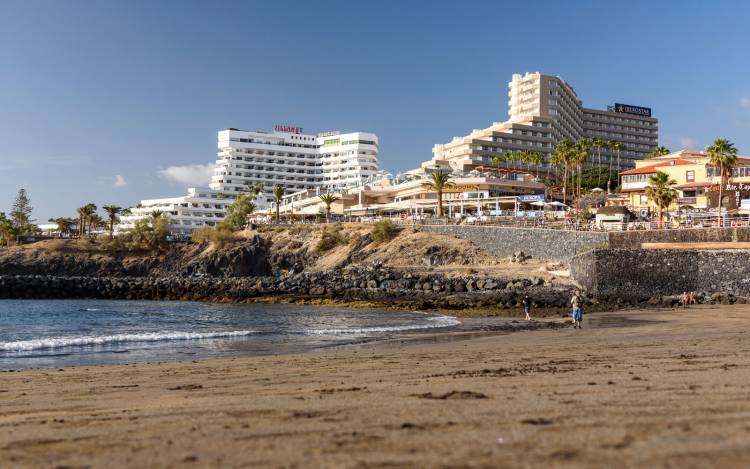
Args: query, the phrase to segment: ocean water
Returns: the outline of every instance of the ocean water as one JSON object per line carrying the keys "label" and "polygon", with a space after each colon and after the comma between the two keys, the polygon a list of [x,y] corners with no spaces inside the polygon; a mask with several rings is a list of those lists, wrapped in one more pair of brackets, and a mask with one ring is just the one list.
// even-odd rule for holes
{"label": "ocean water", "polygon": [[116,300],[0,300],[0,370],[48,367],[166,361],[249,355],[265,355],[306,351],[382,338],[406,331],[427,331],[431,329],[453,327],[460,323],[455,318],[422,313],[296,305],[218,304],[191,302],[132,301]]}

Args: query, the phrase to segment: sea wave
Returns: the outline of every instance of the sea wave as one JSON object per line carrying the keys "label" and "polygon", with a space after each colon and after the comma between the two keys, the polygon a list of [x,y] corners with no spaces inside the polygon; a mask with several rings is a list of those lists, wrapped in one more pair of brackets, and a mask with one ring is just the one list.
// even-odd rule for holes
{"label": "sea wave", "polygon": [[0,342],[0,351],[24,351],[81,346],[100,345],[133,342],[150,342],[163,341],[208,339],[247,336],[256,333],[251,330],[239,330],[241,331],[207,332],[164,332],[94,336],[64,337],[53,337],[19,341]]}
{"label": "sea wave", "polygon": [[460,321],[451,316],[436,316],[427,318],[428,324],[419,324],[396,326],[370,327],[337,329],[310,329],[305,331],[306,334],[315,335],[333,335],[356,334],[361,334],[404,331],[426,329],[451,327],[460,324]]}

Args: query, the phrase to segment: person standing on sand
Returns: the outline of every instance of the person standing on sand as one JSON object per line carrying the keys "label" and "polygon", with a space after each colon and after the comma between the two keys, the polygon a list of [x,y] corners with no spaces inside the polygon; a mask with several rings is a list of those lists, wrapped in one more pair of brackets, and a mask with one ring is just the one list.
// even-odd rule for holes
{"label": "person standing on sand", "polygon": [[571,299],[572,311],[572,316],[574,324],[574,328],[582,328],[583,304],[583,299],[581,296],[579,291],[576,291]]}
{"label": "person standing on sand", "polygon": [[531,300],[528,294],[525,294],[522,300],[522,303],[525,315],[525,319],[527,320],[531,320],[530,313],[531,304]]}

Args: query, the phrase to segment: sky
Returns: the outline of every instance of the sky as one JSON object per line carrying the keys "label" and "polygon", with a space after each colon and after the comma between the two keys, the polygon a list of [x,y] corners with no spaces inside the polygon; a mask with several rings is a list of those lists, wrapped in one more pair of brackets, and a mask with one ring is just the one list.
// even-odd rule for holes
{"label": "sky", "polygon": [[184,195],[186,187],[204,182],[216,153],[216,131],[229,127],[268,131],[277,123],[300,126],[310,133],[332,130],[375,132],[379,137],[380,166],[393,173],[413,168],[431,157],[431,146],[507,118],[507,85],[513,73],[538,72],[560,76],[573,86],[586,107],[604,108],[615,102],[651,107],[660,127],[659,143],[672,149],[702,149],[718,136],[732,139],[741,154],[750,155],[750,2],[732,1],[458,1],[178,1],[1,0],[0,5],[0,211],[8,211],[19,188],[28,189],[37,222],[60,216],[75,216],[75,209],[89,202],[133,206],[141,199]]}

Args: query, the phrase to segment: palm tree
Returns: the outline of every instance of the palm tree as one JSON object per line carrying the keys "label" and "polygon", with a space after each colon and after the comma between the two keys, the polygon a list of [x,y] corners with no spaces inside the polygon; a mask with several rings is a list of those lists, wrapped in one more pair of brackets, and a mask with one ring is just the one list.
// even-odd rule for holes
{"label": "palm tree", "polygon": [[280,221],[280,207],[281,201],[285,193],[285,189],[283,185],[278,184],[273,187],[273,195],[275,200],[276,210],[276,223],[278,224]]}
{"label": "palm tree", "polygon": [[577,182],[577,194],[576,198],[577,216],[580,209],[580,202],[582,183],[582,174],[584,166],[588,160],[590,148],[590,142],[586,139],[579,139],[574,145],[574,167],[576,168]]}
{"label": "palm tree", "polygon": [[106,205],[102,207],[106,211],[109,221],[109,226],[110,238],[114,237],[113,232],[114,234],[114,224],[119,221],[118,215],[124,211],[121,207],[114,205]]}
{"label": "palm tree", "polygon": [[670,154],[672,152],[667,148],[662,146],[658,146],[655,150],[648,154],[646,158],[649,159]]}
{"label": "palm tree", "polygon": [[79,218],[78,228],[79,236],[80,237],[86,234],[86,227],[88,219],[96,212],[96,205],[90,203],[78,208],[77,211]]}
{"label": "palm tree", "polygon": [[59,218],[50,219],[47,221],[57,224],[60,237],[66,234],[69,234],[71,226],[75,223],[73,219],[62,217],[57,217]]}
{"label": "palm tree", "polygon": [[545,159],[541,153],[533,151],[527,150],[522,151],[525,161],[530,165],[534,165],[536,168],[536,176],[538,179],[539,173],[539,169],[540,165],[544,163]]}
{"label": "palm tree", "polygon": [[88,216],[88,228],[89,232],[90,232],[98,228],[104,224],[104,220],[96,213],[94,213]]}
{"label": "palm tree", "polygon": [[646,194],[655,204],[659,210],[659,219],[661,223],[663,220],[663,211],[671,205],[678,196],[677,191],[671,187],[677,183],[675,180],[671,179],[667,173],[662,172],[658,172],[655,174],[650,176],[648,185],[646,188]]}
{"label": "palm tree", "polygon": [[454,182],[450,181],[451,176],[449,173],[439,170],[438,171],[432,172],[428,181],[422,184],[430,190],[433,190],[437,192],[438,208],[438,217],[443,218],[443,205],[442,201],[443,189],[454,186]]}
{"label": "palm tree", "polygon": [[610,148],[616,151],[617,155],[617,168],[618,178],[621,169],[620,162],[620,152],[625,149],[624,144],[620,143],[622,142],[610,141]]}
{"label": "palm tree", "polygon": [[567,190],[568,176],[573,165],[574,155],[574,146],[572,142],[568,140],[562,140],[556,145],[551,162],[557,166],[562,166],[564,170],[563,179],[563,203],[567,203]]}
{"label": "palm tree", "polygon": [[492,161],[496,168],[498,175],[500,174],[500,169],[501,163],[506,162],[508,158],[506,154],[499,154],[494,156],[493,155]]}
{"label": "palm tree", "polygon": [[258,195],[263,192],[265,187],[263,183],[259,182],[249,182],[249,181],[245,183],[245,188],[252,196],[253,202]]}
{"label": "palm tree", "polygon": [[157,209],[150,212],[149,217],[150,221],[153,222],[165,217],[164,212],[160,210]]}
{"label": "palm tree", "polygon": [[[589,145],[595,149],[597,153],[597,158],[598,164],[601,168],[601,153],[602,147],[606,146],[606,142],[600,138],[594,137],[589,140]],[[598,171],[598,177],[597,186],[601,186],[601,171]]]}
{"label": "palm tree", "polygon": [[725,138],[718,138],[706,149],[709,159],[708,164],[718,169],[718,174],[720,179],[718,205],[718,215],[719,227],[722,222],[721,207],[722,209],[723,188],[730,177],[733,169],[737,163],[737,150],[732,142]]}
{"label": "palm tree", "polygon": [[325,204],[326,210],[326,220],[328,220],[330,214],[331,208],[332,203],[339,199],[335,193],[327,192],[319,196],[320,200]]}

